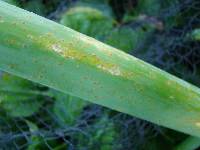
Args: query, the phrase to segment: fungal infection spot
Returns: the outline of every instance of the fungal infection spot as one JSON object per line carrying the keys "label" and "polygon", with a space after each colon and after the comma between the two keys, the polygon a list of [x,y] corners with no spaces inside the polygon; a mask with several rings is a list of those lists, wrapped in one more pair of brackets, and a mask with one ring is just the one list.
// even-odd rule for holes
{"label": "fungal infection spot", "polygon": [[167,85],[170,86],[172,84],[171,80],[167,80]]}
{"label": "fungal infection spot", "polygon": [[121,72],[119,68],[114,66],[112,67],[107,67],[103,65],[99,65],[97,66],[98,68],[110,73],[111,74],[117,76],[121,75]]}
{"label": "fungal infection spot", "polygon": [[200,122],[196,122],[195,125],[198,127],[200,127]]}
{"label": "fungal infection spot", "polygon": [[53,43],[52,48],[55,52],[60,53],[63,51],[60,45],[56,44],[54,44]]}
{"label": "fungal infection spot", "polygon": [[28,33],[27,38],[28,38],[32,40],[33,38],[33,36],[29,34]]}
{"label": "fungal infection spot", "polygon": [[4,23],[4,21],[2,17],[0,15],[0,23]]}

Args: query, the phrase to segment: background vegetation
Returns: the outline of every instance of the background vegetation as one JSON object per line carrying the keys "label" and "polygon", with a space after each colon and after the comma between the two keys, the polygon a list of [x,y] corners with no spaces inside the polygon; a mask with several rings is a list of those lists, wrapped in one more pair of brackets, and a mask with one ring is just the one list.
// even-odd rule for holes
{"label": "background vegetation", "polygon": [[[45,149],[62,150],[66,149],[85,150],[91,150],[95,149],[104,150],[130,150],[134,149],[139,150],[151,150],[170,149],[188,137],[188,135],[164,128],[142,120],[99,106],[83,101],[78,98],[64,94],[44,86],[1,72],[0,77],[0,148],[5,150],[10,149],[16,149],[41,150]],[[200,87],[200,70],[199,31],[200,21],[199,14],[200,2],[197,0],[168,0],[164,1],[160,0],[3,0],[12,4],[58,22],[62,24],[99,40],[140,58],[192,83]]]}

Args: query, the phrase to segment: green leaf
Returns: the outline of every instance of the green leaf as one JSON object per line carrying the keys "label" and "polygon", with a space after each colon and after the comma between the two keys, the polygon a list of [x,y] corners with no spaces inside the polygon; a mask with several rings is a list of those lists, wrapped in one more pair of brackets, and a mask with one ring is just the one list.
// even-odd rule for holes
{"label": "green leaf", "polygon": [[82,0],[83,2],[94,3],[99,3],[97,4],[102,3],[108,3],[109,0]]}
{"label": "green leaf", "polygon": [[107,150],[118,149],[122,148],[120,143],[115,142],[118,140],[119,136],[117,129],[111,119],[109,119],[107,114],[105,113],[99,118],[95,120],[94,124],[93,124],[89,126],[84,130],[91,136],[88,138],[86,138],[82,135],[75,137],[75,140],[77,140],[79,144],[79,148],[80,146],[81,148],[85,146],[85,143],[87,143],[88,150],[91,150],[96,149],[97,145],[99,150]]}
{"label": "green leaf", "polygon": [[151,16],[157,16],[159,14],[161,6],[161,4],[160,0],[139,0],[137,6],[136,10],[135,11],[139,14],[145,14]]}
{"label": "green leaf", "polygon": [[77,6],[76,7],[69,9],[62,17],[60,22],[64,25],[69,27],[80,32],[96,38],[98,39],[102,39],[113,27],[113,22],[112,18],[109,17],[104,15],[103,12],[102,12],[97,9],[89,7],[85,7]]}
{"label": "green leaf", "polygon": [[46,10],[45,6],[42,2],[42,0],[31,0],[27,1],[25,4],[24,2],[23,8],[27,10],[35,13],[39,15],[44,16],[46,14]]}
{"label": "green leaf", "polygon": [[8,115],[15,117],[24,117],[29,116],[38,111],[40,107],[42,104],[41,95],[40,97],[40,92],[34,90],[34,86],[32,82],[23,79],[15,76],[10,75],[6,73],[3,73],[2,77],[0,79],[0,107],[4,109]]}
{"label": "green leaf", "polygon": [[5,71],[56,89],[65,93],[73,95],[94,103],[125,113],[153,122],[157,124],[190,134],[194,136],[200,136],[200,124],[199,120],[200,112],[200,89],[172,75],[138,59],[103,43],[47,19],[0,1],[0,54],[0,68]]}
{"label": "green leaf", "polygon": [[[160,0],[139,0],[136,6],[137,7],[135,7],[126,13],[123,18],[123,22],[128,22],[132,21],[133,22],[139,18],[141,17],[139,16],[143,16],[147,17],[144,19],[148,20],[148,17],[154,17],[155,20],[158,16],[159,18],[161,8],[161,4]],[[151,22],[150,20],[149,22]]]}
{"label": "green leaf", "polygon": [[36,124],[35,124],[32,122],[28,120],[25,120],[28,126],[31,133],[33,133],[39,130],[39,129]]}
{"label": "green leaf", "polygon": [[196,137],[190,136],[188,137],[181,143],[177,145],[174,149],[175,150],[195,150],[199,148],[200,146],[200,141],[199,137]]}
{"label": "green leaf", "polygon": [[145,32],[141,30],[134,30],[128,27],[121,27],[123,28],[118,28],[114,30],[106,37],[105,42],[106,43],[112,46],[122,50],[126,52],[130,52],[131,51],[135,49],[133,48],[136,48],[138,43],[142,40],[143,40],[143,35],[144,37]]}
{"label": "green leaf", "polygon": [[81,0],[83,1],[78,1],[76,4],[77,7],[88,7],[99,10],[102,13],[106,16],[111,18],[111,19],[113,18],[113,14],[112,9],[108,4],[107,0]]}
{"label": "green leaf", "polygon": [[64,125],[62,126],[69,125],[73,125],[76,121],[76,120],[80,115],[83,110],[83,109],[88,103],[84,101],[79,98],[65,94],[61,93],[62,92],[53,91],[54,98],[56,99],[55,101],[54,108],[54,112],[56,116],[59,121],[60,125]]}
{"label": "green leaf", "polygon": [[48,140],[44,141],[46,137],[44,137],[40,136],[40,130],[37,125],[30,121],[26,120],[25,120],[28,126],[31,133],[31,139],[29,144],[27,150],[41,150],[48,149],[47,143],[51,148],[52,146],[53,150],[66,150],[67,148],[67,144],[62,142],[63,141],[60,141],[56,139]]}
{"label": "green leaf", "polygon": [[187,35],[187,38],[189,38],[196,41],[200,41],[200,29],[196,28],[198,29],[194,29],[191,33]]}
{"label": "green leaf", "polygon": [[100,150],[104,150],[119,149],[120,145],[120,144],[115,142],[118,140],[116,139],[120,137],[119,136],[115,127],[113,123],[114,122],[111,122],[105,114],[96,124],[97,130],[93,134],[92,141],[90,141],[94,148],[96,148],[95,147],[97,143],[101,143]]}
{"label": "green leaf", "polygon": [[19,6],[18,0],[0,0],[1,1],[3,1],[16,6]]}
{"label": "green leaf", "polygon": [[31,137],[30,142],[28,146],[27,150],[41,150],[45,148],[45,147],[44,143],[45,144],[42,138],[43,137],[41,137],[38,135],[37,135],[39,132],[39,127],[38,129],[37,125],[30,121],[26,120],[25,120],[28,126],[31,133]]}

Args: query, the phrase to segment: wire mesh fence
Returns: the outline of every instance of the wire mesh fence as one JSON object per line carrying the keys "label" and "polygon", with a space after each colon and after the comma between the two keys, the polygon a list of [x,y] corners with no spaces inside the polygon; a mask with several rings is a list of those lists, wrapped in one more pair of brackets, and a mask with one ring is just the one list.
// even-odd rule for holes
{"label": "wire mesh fence", "polygon": [[[187,135],[144,121],[116,111],[83,101],[78,98],[64,94],[49,88],[8,74],[3,72],[0,72],[0,139],[0,149],[5,150],[22,150],[26,149],[31,150],[41,150],[45,149],[56,150],[91,150],[95,149],[104,150],[132,150],[169,149],[179,142],[184,139]],[[16,0],[6,1],[38,14],[86,34],[122,50],[154,65],[196,85],[200,87],[200,53],[199,49],[200,45],[198,38],[194,37],[193,34],[200,26],[200,1],[196,0],[168,0],[164,1],[160,0],[63,0],[27,0],[15,1]]]}

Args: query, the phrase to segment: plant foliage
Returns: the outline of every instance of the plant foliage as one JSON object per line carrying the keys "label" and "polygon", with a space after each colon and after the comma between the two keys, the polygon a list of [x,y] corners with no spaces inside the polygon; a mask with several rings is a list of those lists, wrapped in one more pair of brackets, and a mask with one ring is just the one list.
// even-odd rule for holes
{"label": "plant foliage", "polygon": [[[88,150],[98,149],[101,150],[116,150],[127,149],[150,150],[171,149],[184,140],[187,135],[137,119],[121,113],[102,107],[96,105],[69,94],[65,94],[55,90],[9,74],[4,72],[0,72],[0,128],[1,134],[0,139],[6,142],[0,143],[0,149],[17,149],[40,150],[46,149],[61,150],[67,149]],[[124,0],[120,1],[112,0],[81,0],[76,2],[72,0],[65,2],[57,0],[2,0],[45,17],[53,16],[61,24],[122,50],[127,53],[133,54],[151,63],[199,86],[200,86],[200,70],[199,65],[200,54],[198,53],[199,39],[199,27],[198,8],[198,1],[192,0],[182,2],[178,0],[174,1],[170,0],[163,1],[159,0]],[[198,113],[199,103],[193,99],[185,105],[183,105],[185,98],[174,104],[170,101],[162,108],[178,110],[183,107],[189,110],[188,114],[193,114],[194,108]],[[199,144],[198,138],[189,138],[176,148],[197,148]],[[2,17],[0,13],[0,29],[1,33],[0,38],[4,39],[5,30],[1,30]],[[189,115],[186,119],[198,126],[198,122],[192,122],[200,116],[197,114],[194,120]],[[172,7],[174,13],[171,15],[165,15],[162,13]],[[125,89],[124,81],[117,84],[120,91]],[[149,90],[163,88],[157,85],[147,87]],[[172,118],[173,115],[164,115],[166,122]],[[160,108],[160,112],[153,115],[155,118],[164,111]],[[167,92],[173,92],[168,89],[160,94],[167,95]],[[185,112],[183,111],[178,117],[174,116],[177,121]],[[114,82],[115,78],[111,78],[105,83]],[[48,59],[41,61],[46,64],[52,60]],[[46,40],[38,38],[39,40],[39,45]],[[61,48],[54,44],[54,49],[58,50]],[[135,67],[125,63],[126,68]],[[181,91],[182,95],[189,93],[189,91]],[[136,89],[127,89],[129,94]],[[89,101],[97,101],[97,98],[90,98]],[[53,70],[50,70],[49,75],[54,76]],[[37,75],[41,78],[43,77],[38,70]],[[108,99],[100,99],[106,104]],[[109,98],[115,97],[110,93],[108,93]],[[11,63],[10,68],[17,67]],[[176,64],[170,68],[168,64]],[[151,82],[145,80],[144,85]],[[189,6],[189,8],[182,8],[182,6]],[[10,45],[16,43],[11,40]],[[62,75],[56,78],[63,78],[63,73]],[[101,65],[102,70],[107,71]],[[64,75],[69,76],[70,72]],[[54,64],[49,64],[55,68]],[[82,91],[86,90],[82,86]],[[147,92],[151,98],[151,93]],[[85,69],[79,70],[86,72]],[[27,68],[27,70],[36,68]],[[67,83],[58,83],[61,85]],[[140,114],[146,114],[140,111]],[[190,24],[189,28],[186,23]],[[148,76],[152,76],[151,72]],[[89,82],[87,78],[83,78]],[[195,87],[196,91],[200,91]],[[180,126],[184,126],[183,122]],[[159,95],[157,92],[157,99]],[[53,80],[51,82],[55,84]]]}

